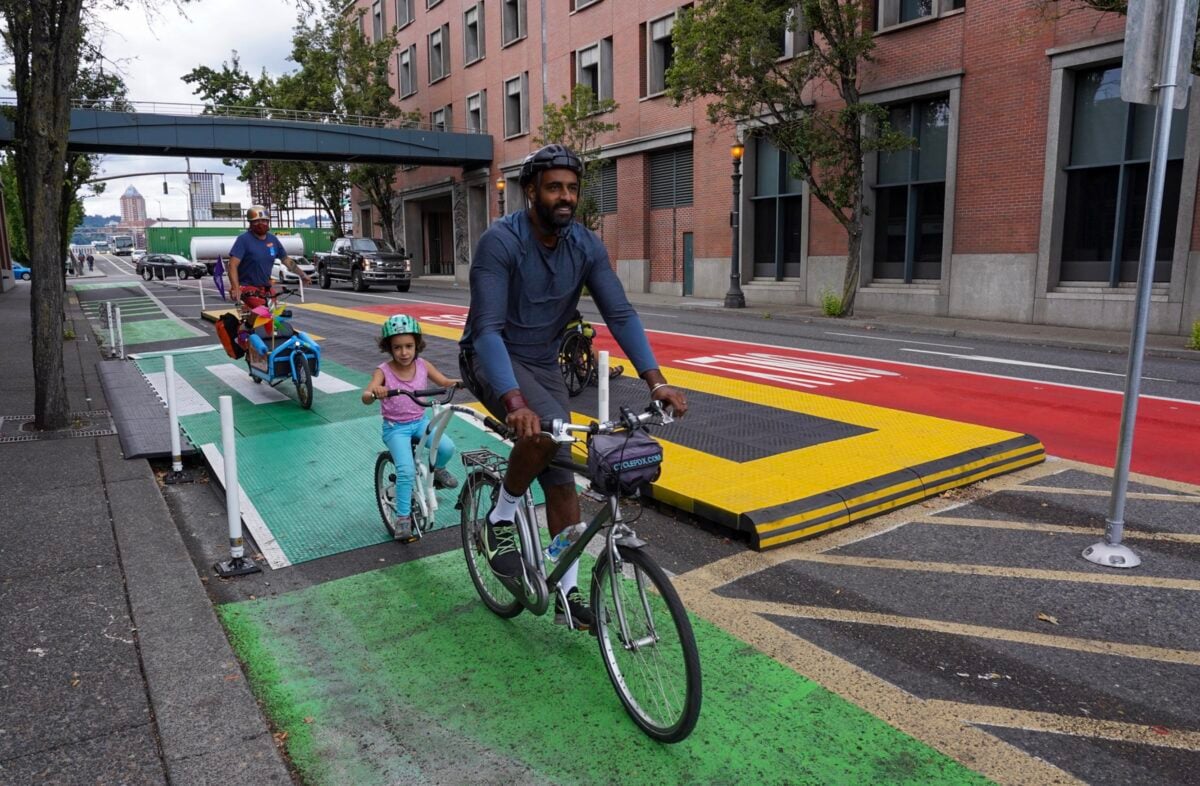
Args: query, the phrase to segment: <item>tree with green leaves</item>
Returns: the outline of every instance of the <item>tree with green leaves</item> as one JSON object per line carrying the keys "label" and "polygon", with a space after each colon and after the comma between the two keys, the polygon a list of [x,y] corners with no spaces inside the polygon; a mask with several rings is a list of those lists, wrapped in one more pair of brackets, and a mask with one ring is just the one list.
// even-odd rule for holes
{"label": "tree with green leaves", "polygon": [[606,121],[603,117],[620,106],[612,99],[598,100],[591,88],[583,84],[577,84],[569,97],[563,95],[561,103],[545,105],[543,113],[543,120],[533,141],[539,146],[554,143],[561,144],[571,149],[582,159],[583,169],[580,186],[580,195],[575,218],[593,231],[598,229],[600,221],[599,207],[594,195],[594,188],[590,188],[598,176],[601,166],[599,139],[605,134],[619,129],[619,123]]}
{"label": "tree with green leaves", "polygon": [[[811,197],[825,207],[847,234],[847,257],[840,300],[840,314],[852,314],[859,284],[864,216],[864,162],[868,153],[898,151],[912,145],[912,138],[891,128],[884,108],[863,100],[861,67],[872,59],[874,37],[871,22],[871,1],[853,0],[709,0],[681,13],[673,30],[675,55],[667,75],[668,92],[676,102],[706,99],[708,119],[717,125],[736,126],[788,154],[792,176],[806,181]],[[792,54],[782,48],[787,36],[798,42]]]}

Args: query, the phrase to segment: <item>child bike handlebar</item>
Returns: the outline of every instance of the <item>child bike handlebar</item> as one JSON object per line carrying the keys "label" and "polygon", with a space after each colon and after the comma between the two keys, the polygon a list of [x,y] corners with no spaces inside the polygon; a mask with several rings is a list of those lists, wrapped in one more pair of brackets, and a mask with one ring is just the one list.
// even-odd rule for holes
{"label": "child bike handlebar", "polygon": [[[543,418],[539,421],[542,433],[557,442],[572,442],[576,439],[571,435],[576,433],[592,435],[616,433],[620,431],[635,430],[646,425],[660,426],[671,423],[674,419],[668,410],[658,401],[652,401],[641,414],[635,414],[630,408],[622,407],[619,417],[602,423],[595,421],[582,425],[556,418]],[[488,415],[484,420],[485,425],[505,439],[512,439],[515,433],[505,424]]]}
{"label": "child bike handlebar", "polygon": [[388,398],[400,395],[406,396],[422,407],[431,407],[437,404],[441,405],[448,404],[453,398],[457,390],[463,387],[462,383],[456,383],[452,386],[431,388],[415,391],[411,391],[400,389],[389,389],[386,394]]}

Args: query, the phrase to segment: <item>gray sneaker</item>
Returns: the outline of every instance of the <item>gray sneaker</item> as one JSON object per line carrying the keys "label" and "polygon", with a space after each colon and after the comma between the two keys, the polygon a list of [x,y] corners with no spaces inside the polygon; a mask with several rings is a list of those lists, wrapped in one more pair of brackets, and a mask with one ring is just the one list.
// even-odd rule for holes
{"label": "gray sneaker", "polygon": [[414,540],[410,515],[401,515],[396,517],[393,521],[392,527],[394,540],[401,542],[408,542]]}
{"label": "gray sneaker", "polygon": [[438,489],[452,489],[458,487],[458,481],[446,468],[435,468],[433,471],[434,487]]}

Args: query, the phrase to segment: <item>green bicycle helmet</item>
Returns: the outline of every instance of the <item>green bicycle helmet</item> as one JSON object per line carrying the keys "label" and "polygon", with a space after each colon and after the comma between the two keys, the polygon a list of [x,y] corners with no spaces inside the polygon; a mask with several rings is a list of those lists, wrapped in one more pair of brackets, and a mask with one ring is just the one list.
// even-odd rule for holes
{"label": "green bicycle helmet", "polygon": [[397,314],[389,317],[383,324],[381,333],[381,337],[385,339],[394,336],[404,334],[410,334],[421,335],[421,330],[419,324],[416,319],[406,314]]}

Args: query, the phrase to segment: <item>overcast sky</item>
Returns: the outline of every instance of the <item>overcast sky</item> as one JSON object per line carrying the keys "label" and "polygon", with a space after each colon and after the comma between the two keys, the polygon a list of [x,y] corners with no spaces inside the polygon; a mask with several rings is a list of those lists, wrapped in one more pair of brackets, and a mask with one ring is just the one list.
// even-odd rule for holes
{"label": "overcast sky", "polygon": [[[127,10],[106,12],[100,17],[109,29],[102,40],[106,55],[120,66],[130,101],[201,103],[182,79],[183,75],[201,64],[218,70],[236,48],[243,68],[256,76],[263,68],[275,75],[295,67],[288,61],[296,4],[277,0],[201,0],[186,5],[181,13],[168,2],[158,2],[159,10],[151,17],[139,3]],[[148,217],[187,218],[186,175],[166,175],[169,194],[163,195],[163,175],[156,175],[110,180],[104,194],[85,200],[87,214],[119,215],[119,197],[131,184],[145,197]],[[185,171],[185,160],[160,157],[104,156],[101,175],[171,170]],[[236,170],[224,167],[219,159],[191,159],[192,171],[226,172],[224,200],[250,204],[248,187],[236,179]],[[0,69],[4,84],[8,83],[8,69]]]}

